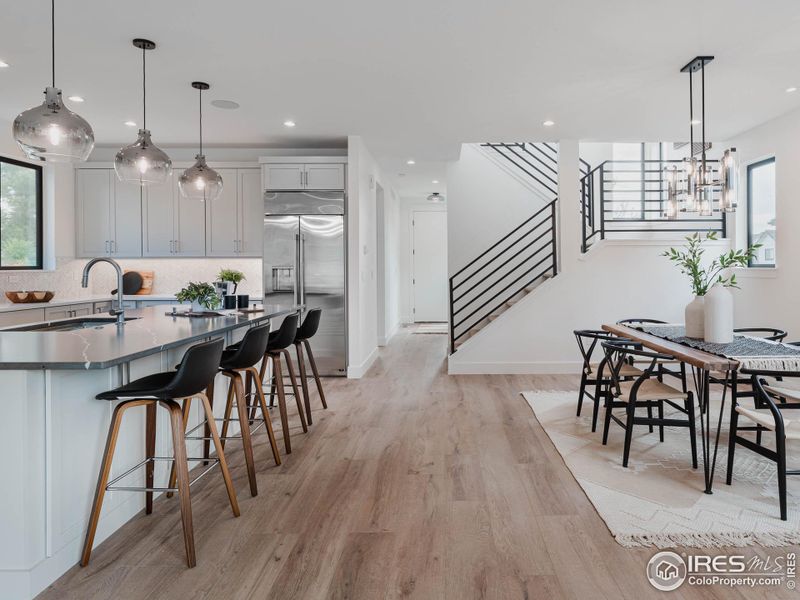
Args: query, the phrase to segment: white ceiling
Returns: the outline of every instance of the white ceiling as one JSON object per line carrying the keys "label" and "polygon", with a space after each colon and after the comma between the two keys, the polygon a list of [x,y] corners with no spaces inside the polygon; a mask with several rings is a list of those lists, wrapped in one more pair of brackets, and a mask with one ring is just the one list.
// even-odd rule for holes
{"label": "white ceiling", "polygon": [[[190,143],[196,140],[197,96],[188,83],[199,78],[212,84],[207,99],[232,99],[242,104],[239,110],[206,109],[205,132],[208,144],[337,146],[347,134],[361,135],[402,195],[432,191],[431,179],[444,180],[444,163],[457,157],[460,142],[494,140],[674,140],[686,137],[688,80],[678,69],[698,53],[717,56],[707,71],[708,138],[722,140],[800,105],[800,92],[785,94],[786,87],[800,84],[800,3],[795,0],[669,0],[665,2],[634,0],[495,0],[407,0],[403,2],[306,0],[139,0],[129,4],[102,0],[57,0],[57,84],[66,95],[84,95],[86,103],[72,106],[93,124],[99,144],[131,141],[136,132],[122,124],[126,119],[141,120],[140,53],[129,44],[137,35],[155,40],[160,47],[148,54],[148,125],[157,144]],[[45,0],[1,0],[0,57],[12,67],[0,70],[0,118],[9,119],[42,99],[41,92],[49,80],[49,2]],[[289,117],[298,123],[291,131],[281,124]],[[554,119],[556,127],[542,128],[544,119]],[[404,163],[411,156],[418,162],[413,168]]]}

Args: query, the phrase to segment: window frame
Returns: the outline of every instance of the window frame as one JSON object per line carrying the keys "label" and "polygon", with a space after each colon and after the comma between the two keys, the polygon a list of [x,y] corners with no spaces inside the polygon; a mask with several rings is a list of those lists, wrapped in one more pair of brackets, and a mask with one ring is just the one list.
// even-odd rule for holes
{"label": "window frame", "polygon": [[[775,156],[771,156],[748,164],[746,168],[747,217],[746,222],[746,248],[749,248],[753,243],[752,218],[753,207],[752,196],[752,181],[751,172],[755,169],[771,163],[775,165],[776,161]],[[777,255],[777,248],[771,264],[763,264],[753,263],[752,259],[748,259],[748,268],[759,269],[773,269],[777,267],[776,259]],[[776,218],[777,220],[777,188],[776,190],[775,206]],[[775,238],[777,243],[777,222],[776,225],[776,234]],[[777,175],[777,165],[776,167],[776,177]]]}
{"label": "window frame", "polygon": [[[0,155],[0,163],[4,163],[20,167],[32,169],[36,175],[36,215],[37,219],[36,236],[36,253],[38,259],[36,265],[8,266],[3,265],[0,259],[0,271],[21,271],[44,270],[44,254],[43,233],[44,227],[43,223],[44,219],[43,198],[43,167],[40,165],[3,156]],[[0,240],[2,240],[2,229],[0,226]]]}

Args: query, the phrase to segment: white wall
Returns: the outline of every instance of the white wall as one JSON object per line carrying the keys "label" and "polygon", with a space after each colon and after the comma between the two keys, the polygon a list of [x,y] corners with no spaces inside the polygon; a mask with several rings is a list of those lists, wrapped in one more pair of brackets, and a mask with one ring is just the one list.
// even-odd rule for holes
{"label": "white wall", "polygon": [[378,231],[377,247],[378,259],[378,299],[378,345],[385,346],[397,331],[400,324],[400,291],[401,287],[400,276],[400,200],[395,191],[390,189],[384,190],[383,203],[379,202],[377,207]]}
{"label": "white wall", "polygon": [[[531,216],[544,205],[544,201],[493,161],[487,158],[479,148],[472,144],[462,144],[460,158],[447,166],[448,228],[448,273],[453,274],[525,219]],[[573,187],[578,188],[577,179]]]}
{"label": "white wall", "polygon": [[800,339],[800,314],[797,310],[797,299],[800,288],[800,266],[797,259],[800,254],[800,237],[797,232],[800,221],[800,203],[798,197],[800,181],[800,110],[795,110],[735,137],[728,144],[737,148],[740,164],[739,208],[736,214],[736,245],[742,248],[746,243],[746,165],[774,155],[776,162],[776,269],[751,269],[744,273],[736,273],[742,289],[735,292],[735,319],[738,326],[773,326],[788,330],[791,339]]}

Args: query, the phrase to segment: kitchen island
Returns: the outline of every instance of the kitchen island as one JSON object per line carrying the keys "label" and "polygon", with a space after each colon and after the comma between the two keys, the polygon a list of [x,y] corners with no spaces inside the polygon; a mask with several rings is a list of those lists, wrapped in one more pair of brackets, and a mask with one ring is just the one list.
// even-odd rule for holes
{"label": "kitchen island", "polygon": [[[263,312],[242,314],[235,311],[221,311],[223,317],[193,318],[167,315],[171,308],[160,306],[125,312],[128,320],[122,327],[112,323],[78,325],[73,319],[35,325],[35,331],[0,331],[0,383],[3,420],[0,429],[0,445],[4,458],[0,472],[4,488],[0,492],[0,594],[4,599],[31,598],[78,562],[114,402],[95,400],[94,395],[152,373],[172,370],[188,347],[200,341],[223,337],[228,345],[239,340],[251,325],[283,317],[297,310],[292,306],[264,306]],[[144,458],[144,410],[132,409],[119,436],[111,477],[121,474]],[[144,508],[144,494],[117,491],[107,493],[95,541],[97,545]],[[158,411],[156,455],[171,456],[171,444],[166,411]],[[189,428],[202,422],[199,404],[195,402],[187,422]],[[187,441],[188,456],[200,456],[202,441]],[[125,480],[131,485],[143,485],[143,468]],[[156,482],[168,476],[166,462],[156,467]],[[224,378],[217,378],[216,396],[225,398]],[[222,416],[224,402],[216,402],[215,414]]]}

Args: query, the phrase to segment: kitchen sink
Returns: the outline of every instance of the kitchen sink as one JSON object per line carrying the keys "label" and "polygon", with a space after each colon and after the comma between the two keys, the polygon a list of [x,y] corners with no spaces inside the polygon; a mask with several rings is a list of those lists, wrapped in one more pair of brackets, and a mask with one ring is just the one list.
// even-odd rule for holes
{"label": "kitchen sink", "polygon": [[[21,326],[4,329],[3,331],[13,331],[17,332],[21,331],[40,332],[66,332],[84,329],[97,328],[116,323],[116,317],[81,317],[67,320],[63,320],[29,324]],[[126,322],[138,319],[139,317],[125,317]]]}

